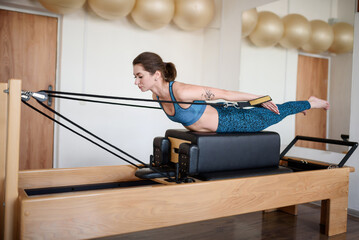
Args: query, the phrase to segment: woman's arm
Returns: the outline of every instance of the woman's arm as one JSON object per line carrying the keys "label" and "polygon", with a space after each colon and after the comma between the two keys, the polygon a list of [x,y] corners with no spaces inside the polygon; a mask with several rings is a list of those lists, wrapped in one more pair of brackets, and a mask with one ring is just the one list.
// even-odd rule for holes
{"label": "woman's arm", "polygon": [[195,85],[188,84],[177,82],[174,85],[173,90],[176,97],[180,99],[177,100],[185,101],[204,100],[208,101],[211,100],[215,100],[222,99],[226,101],[231,101],[235,102],[242,101],[248,101],[262,96],[253,94],[236,91],[232,91],[221,89],[210,87]]}
{"label": "woman's arm", "polygon": [[[221,89],[203,86],[187,84],[179,82],[176,82],[173,88],[174,93],[178,101],[185,101],[204,100],[208,101],[222,99],[226,101],[230,101],[235,102],[252,100],[256,98],[261,97],[261,95],[258,95],[236,91],[232,91]],[[278,114],[279,114],[278,106],[271,101],[266,103],[262,104],[262,106]]]}

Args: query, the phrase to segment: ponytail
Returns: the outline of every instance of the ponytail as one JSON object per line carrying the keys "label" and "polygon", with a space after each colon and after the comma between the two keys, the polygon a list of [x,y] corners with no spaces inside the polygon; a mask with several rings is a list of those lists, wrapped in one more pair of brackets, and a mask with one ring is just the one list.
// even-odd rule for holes
{"label": "ponytail", "polygon": [[177,75],[177,72],[175,66],[172,62],[168,62],[163,64],[165,65],[164,69],[164,77],[165,81],[169,82],[174,81]]}

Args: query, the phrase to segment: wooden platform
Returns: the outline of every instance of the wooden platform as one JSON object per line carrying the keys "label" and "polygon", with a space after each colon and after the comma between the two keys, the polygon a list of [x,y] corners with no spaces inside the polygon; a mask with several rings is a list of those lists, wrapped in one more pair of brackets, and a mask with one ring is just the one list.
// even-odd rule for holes
{"label": "wooden platform", "polygon": [[[157,185],[151,186],[103,190],[36,196],[27,196],[24,189],[20,189],[20,226],[22,238],[39,239],[57,239],[90,238],[107,236],[182,224],[224,217],[269,209],[285,207],[309,202],[323,200],[323,204],[321,212],[321,224],[323,224],[325,233],[329,236],[345,232],[346,230],[349,174],[352,168],[338,168],[336,169],[308,171],[277,175],[184,184]],[[120,176],[124,173],[128,174],[129,166],[120,166],[115,168],[108,168],[104,171],[97,167],[99,175]],[[37,171],[37,179],[49,174],[45,171]],[[72,170],[62,170],[70,174],[65,179],[72,179],[71,174],[79,175]],[[30,186],[31,179],[19,177]],[[20,172],[20,175],[30,175],[31,171]],[[31,188],[36,186],[31,184]],[[20,186],[24,184],[20,182]]]}

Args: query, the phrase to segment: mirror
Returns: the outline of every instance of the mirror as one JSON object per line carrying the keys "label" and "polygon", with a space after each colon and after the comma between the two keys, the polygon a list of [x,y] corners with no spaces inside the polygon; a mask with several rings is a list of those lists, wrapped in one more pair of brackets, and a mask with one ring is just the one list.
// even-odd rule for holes
{"label": "mirror", "polygon": [[[352,68],[352,52],[337,54],[327,51],[320,53],[308,53],[302,49],[292,48],[284,48],[282,43],[260,47],[258,41],[259,35],[256,33],[242,38],[241,45],[239,90],[246,92],[271,95],[275,102],[279,103],[296,100],[304,100],[311,95],[318,94],[330,102],[331,108],[323,118],[318,119],[317,109],[308,113],[306,117],[299,115],[285,120],[281,123],[267,130],[278,131],[281,135],[283,144],[287,144],[293,139],[294,135],[307,135],[315,137],[322,137],[340,139],[342,134],[349,135]],[[290,0],[288,1],[276,1],[256,8],[259,16],[263,12],[271,12],[283,19],[289,14],[298,14],[305,17],[310,21],[318,19],[330,26],[338,22],[344,22],[354,25],[354,17],[355,1],[338,2],[328,1],[308,1]],[[275,16],[266,19],[274,37],[273,29],[276,27]],[[348,148],[337,146],[328,146],[329,151],[344,152]],[[306,147],[323,148],[323,146],[311,146]],[[305,34],[304,27],[300,30]],[[310,119],[303,122],[303,118]],[[319,82],[314,84],[314,79]],[[310,78],[309,82],[304,81]],[[307,86],[311,83],[311,88]]]}

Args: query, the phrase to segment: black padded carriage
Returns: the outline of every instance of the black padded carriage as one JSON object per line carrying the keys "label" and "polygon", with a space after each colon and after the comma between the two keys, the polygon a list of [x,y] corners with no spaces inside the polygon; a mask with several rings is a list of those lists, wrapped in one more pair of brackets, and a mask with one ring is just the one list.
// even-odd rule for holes
{"label": "black padded carriage", "polygon": [[[203,180],[210,180],[251,176],[275,174],[292,172],[291,169],[279,166],[280,154],[280,137],[278,133],[272,132],[244,133],[206,133],[194,132],[186,130],[177,130],[171,129],[166,131],[165,137],[156,137],[153,143],[154,151],[152,165],[158,168],[166,169],[172,171],[173,175],[177,171],[181,177],[193,177]],[[137,175],[143,178],[148,177],[141,175],[142,169]],[[151,176],[156,175],[154,172]]]}

